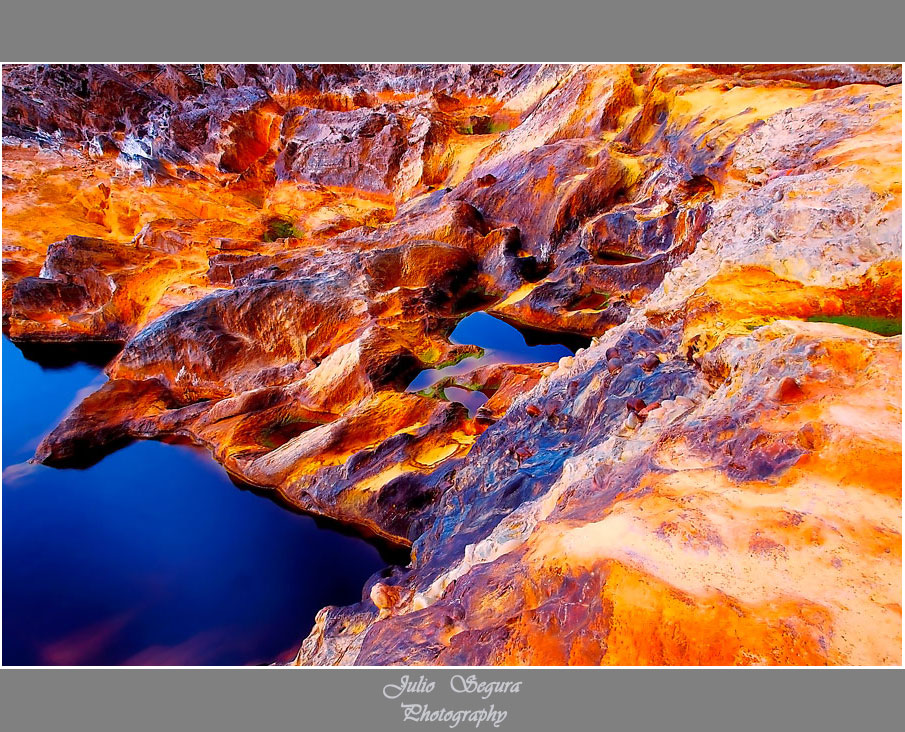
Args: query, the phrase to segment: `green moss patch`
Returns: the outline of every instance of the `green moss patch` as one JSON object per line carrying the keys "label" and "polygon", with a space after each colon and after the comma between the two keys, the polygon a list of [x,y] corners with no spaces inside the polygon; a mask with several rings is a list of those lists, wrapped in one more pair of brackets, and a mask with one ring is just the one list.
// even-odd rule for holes
{"label": "green moss patch", "polygon": [[294,222],[288,219],[278,217],[274,217],[266,221],[263,241],[268,242],[273,242],[278,240],[292,237],[297,238],[302,238],[305,232],[295,226]]}
{"label": "green moss patch", "polygon": [[464,135],[472,135],[495,134],[507,131],[513,127],[506,121],[494,121],[481,118],[462,124],[457,127],[457,133]]}
{"label": "green moss patch", "polygon": [[432,367],[436,369],[441,369],[456,365],[467,358],[482,358],[485,354],[485,350],[477,346],[475,351],[470,351],[458,354],[445,361],[436,364]]}
{"label": "green moss patch", "polygon": [[808,322],[823,322],[840,324],[869,331],[882,336],[893,336],[902,334],[902,317],[892,318],[869,316],[858,316],[840,315],[836,316],[822,315],[816,315],[808,318]]}

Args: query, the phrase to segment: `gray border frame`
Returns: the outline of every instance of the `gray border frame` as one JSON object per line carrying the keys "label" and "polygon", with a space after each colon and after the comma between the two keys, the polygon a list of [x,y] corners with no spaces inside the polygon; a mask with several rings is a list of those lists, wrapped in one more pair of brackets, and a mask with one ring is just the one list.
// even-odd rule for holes
{"label": "gray border frame", "polygon": [[217,62],[221,61],[390,62],[460,61],[475,62],[563,61],[654,62],[683,61],[763,62],[886,61],[902,60],[901,28],[905,27],[905,6],[896,0],[749,0],[740,3],[720,0],[454,0],[430,4],[424,0],[332,0],[316,3],[287,0],[158,0],[127,4],[119,0],[18,0],[2,9],[0,53],[4,62]]}
{"label": "gray border frame", "polygon": [[[5,62],[284,60],[318,62],[407,61],[665,61],[688,60],[755,62],[890,61],[902,56],[901,30],[905,25],[902,2],[759,1],[732,8],[717,0],[633,0],[609,7],[600,3],[582,7],[568,1],[460,0],[428,8],[422,0],[380,0],[382,5],[335,0],[315,6],[266,0],[240,4],[230,0],[148,0],[133,8],[112,0],[28,0],[0,12],[0,54]],[[0,676],[0,727],[13,732],[71,730],[151,732],[216,728],[220,730],[445,730],[450,724],[404,722],[399,701],[383,697],[384,685],[398,683],[403,674],[435,681],[436,689],[422,699],[409,694],[405,700],[439,707],[480,709],[490,704],[509,713],[498,729],[639,732],[666,730],[879,730],[900,729],[905,713],[902,670],[753,669],[713,670],[641,669],[293,669],[210,669],[86,670],[6,668]],[[482,698],[450,692],[448,679],[457,673],[495,681],[522,680],[519,693]],[[473,729],[475,725],[463,722],[456,729]],[[488,721],[478,729],[495,729]]]}
{"label": "gray border frame", "polygon": [[[901,672],[800,669],[679,670],[657,669],[488,669],[462,670],[430,669],[328,669],[210,670],[163,669],[116,671],[26,670],[4,673],[0,682],[0,725],[12,732],[90,730],[94,732],[154,732],[216,729],[228,732],[267,730],[374,732],[408,730],[490,730],[566,732],[654,732],[672,730],[766,732],[776,730],[800,732],[883,732],[901,729],[905,706]],[[480,725],[405,722],[400,703],[426,703],[433,709],[495,709],[509,713],[497,728],[489,720]],[[480,696],[451,693],[448,680],[457,673],[495,681],[523,681],[518,694],[496,694],[485,701]],[[395,700],[383,697],[384,685],[397,684],[406,673],[415,681],[421,676],[437,685],[432,694],[410,694]]]}

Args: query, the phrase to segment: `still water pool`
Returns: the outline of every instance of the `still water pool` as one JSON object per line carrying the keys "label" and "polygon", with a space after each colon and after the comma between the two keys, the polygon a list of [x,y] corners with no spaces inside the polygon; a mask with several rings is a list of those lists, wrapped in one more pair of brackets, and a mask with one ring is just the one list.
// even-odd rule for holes
{"label": "still water pool", "polygon": [[[474,312],[462,319],[450,335],[450,341],[456,344],[468,344],[482,347],[485,352],[481,358],[467,358],[457,364],[441,369],[423,370],[408,386],[407,391],[419,391],[446,377],[461,374],[483,366],[498,363],[524,364],[557,361],[564,356],[573,355],[573,350],[559,343],[531,345],[520,331],[507,323],[484,312]],[[471,414],[488,399],[485,395],[454,387],[444,389],[447,399],[464,403]]]}
{"label": "still water pool", "polygon": [[325,605],[358,602],[365,579],[386,565],[376,548],[363,540],[318,526],[314,521],[233,484],[219,466],[196,448],[151,442],[136,442],[84,470],[51,468],[26,464],[41,438],[78,399],[104,382],[100,367],[76,362],[44,367],[28,359],[4,337],[2,368],[3,663],[7,665],[243,665],[290,658],[312,626],[316,612]]}

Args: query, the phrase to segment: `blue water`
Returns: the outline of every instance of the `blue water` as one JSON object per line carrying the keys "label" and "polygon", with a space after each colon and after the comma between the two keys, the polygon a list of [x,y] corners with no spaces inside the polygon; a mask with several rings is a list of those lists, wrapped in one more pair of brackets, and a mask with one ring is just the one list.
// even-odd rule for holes
{"label": "blue water", "polygon": [[[534,363],[557,361],[564,356],[572,355],[573,351],[563,345],[528,345],[524,336],[513,326],[484,312],[475,312],[462,319],[450,335],[452,343],[477,345],[485,349],[485,354],[480,358],[468,358],[455,365],[440,369],[423,370],[408,387],[407,391],[417,391],[425,388],[448,376],[464,373],[485,365],[502,362],[514,364]],[[456,388],[454,392],[456,401],[462,401],[473,412],[473,407],[480,399],[480,395],[472,395],[468,403],[461,393],[468,393]],[[453,397],[451,389],[447,391],[447,398]]]}
{"label": "blue water", "polygon": [[80,390],[93,390],[104,378],[98,367],[78,363],[48,370],[26,359],[5,337],[2,344],[3,440],[3,663],[7,665],[209,665],[266,663],[291,657],[313,624],[315,613],[325,605],[358,602],[365,579],[386,565],[375,548],[363,540],[318,527],[311,518],[294,513],[265,498],[236,487],[207,455],[193,448],[152,442],[136,442],[85,470],[59,469],[24,464],[42,437],[75,400]]}

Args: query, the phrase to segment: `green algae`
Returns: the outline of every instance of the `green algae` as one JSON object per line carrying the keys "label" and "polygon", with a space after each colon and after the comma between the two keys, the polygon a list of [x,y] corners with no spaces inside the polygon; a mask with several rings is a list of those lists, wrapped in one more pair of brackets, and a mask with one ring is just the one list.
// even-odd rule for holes
{"label": "green algae", "polygon": [[873,316],[827,315],[816,315],[808,318],[808,322],[823,322],[840,324],[869,331],[882,336],[893,336],[902,334],[902,317],[893,318]]}

